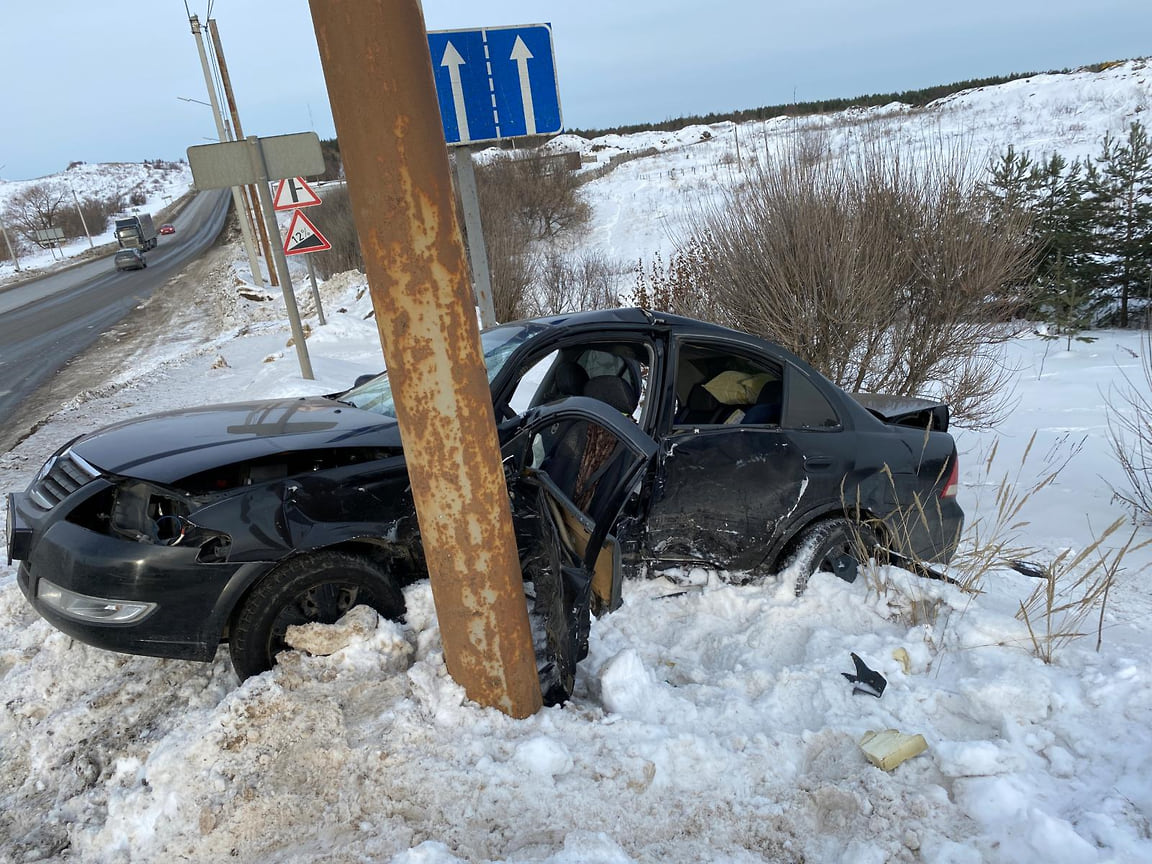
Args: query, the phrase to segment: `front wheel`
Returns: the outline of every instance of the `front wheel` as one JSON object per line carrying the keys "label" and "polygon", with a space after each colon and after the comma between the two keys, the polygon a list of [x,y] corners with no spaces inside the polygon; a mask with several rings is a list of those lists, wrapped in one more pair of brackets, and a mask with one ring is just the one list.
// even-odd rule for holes
{"label": "front wheel", "polygon": [[288,647],[285,639],[288,626],[310,623],[333,624],[356,605],[368,605],[388,619],[399,620],[405,612],[403,595],[394,577],[383,567],[365,557],[345,552],[329,551],[300,556],[289,560],[275,569],[255,586],[241,604],[231,624],[229,635],[229,651],[234,669],[241,680],[271,669],[278,653]]}
{"label": "front wheel", "polygon": [[848,582],[853,582],[857,575],[860,564],[866,562],[879,545],[875,531],[867,525],[847,518],[833,518],[812,525],[802,531],[792,546],[792,551],[786,559],[785,570],[797,570],[795,592],[798,597],[804,592],[812,575],[819,572],[832,573]]}

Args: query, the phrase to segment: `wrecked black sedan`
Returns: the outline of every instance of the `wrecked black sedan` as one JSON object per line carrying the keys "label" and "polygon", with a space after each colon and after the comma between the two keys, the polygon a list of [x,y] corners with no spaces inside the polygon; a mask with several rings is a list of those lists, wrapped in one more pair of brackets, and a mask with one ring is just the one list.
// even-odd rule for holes
{"label": "wrecked black sedan", "polygon": [[[574,314],[499,326],[481,334],[531,607],[542,679],[554,702],[570,692],[574,666],[587,640],[588,616],[619,605],[622,574],[689,566],[716,568],[750,579],[792,566],[800,592],[812,572],[829,571],[851,579],[860,558],[878,549],[915,563],[946,563],[956,546],[964,515],[956,501],[957,453],[947,429],[947,407],[922,400],[853,399],[791,353],[751,335],[680,317],[633,308]],[[427,575],[387,373],[333,396],[232,404],[164,413],[122,423],[79,438],[51,457],[27,490],[8,500],[8,554],[20,562],[18,582],[29,601],[52,625],[84,642],[111,650],[207,661],[225,641],[241,678],[270,668],[291,624],[335,621],[353,606],[366,603],[392,619],[404,614],[402,586]]]}

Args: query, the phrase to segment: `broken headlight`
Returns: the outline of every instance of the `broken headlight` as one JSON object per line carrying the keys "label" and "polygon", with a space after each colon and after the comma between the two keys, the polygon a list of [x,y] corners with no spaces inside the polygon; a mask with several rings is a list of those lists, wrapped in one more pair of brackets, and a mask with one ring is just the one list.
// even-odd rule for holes
{"label": "broken headlight", "polygon": [[109,515],[109,526],[114,533],[138,542],[169,546],[181,546],[199,549],[198,560],[208,563],[225,561],[232,542],[228,534],[203,528],[190,520],[189,498],[177,492],[138,481],[124,481],[116,488]]}

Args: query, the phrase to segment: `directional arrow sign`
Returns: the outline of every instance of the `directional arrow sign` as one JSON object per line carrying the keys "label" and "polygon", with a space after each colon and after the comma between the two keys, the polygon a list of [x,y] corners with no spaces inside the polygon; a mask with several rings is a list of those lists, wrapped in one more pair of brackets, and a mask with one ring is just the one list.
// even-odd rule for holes
{"label": "directional arrow sign", "polygon": [[327,250],[332,247],[329,242],[300,210],[294,210],[284,243],[284,255],[304,254]]}
{"label": "directional arrow sign", "polygon": [[550,24],[539,24],[474,30],[434,31],[427,33],[445,138],[449,144],[490,141],[519,136],[557,133],[563,130]]}
{"label": "directional arrow sign", "polygon": [[274,210],[283,211],[312,206],[320,205],[322,200],[302,177],[293,177],[279,181],[274,196]]}

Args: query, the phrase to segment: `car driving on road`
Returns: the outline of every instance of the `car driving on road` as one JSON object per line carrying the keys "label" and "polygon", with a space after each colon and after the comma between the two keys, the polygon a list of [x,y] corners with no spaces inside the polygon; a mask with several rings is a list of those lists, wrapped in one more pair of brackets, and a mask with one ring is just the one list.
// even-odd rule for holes
{"label": "car driving on road", "polygon": [[176,233],[175,227],[171,224],[165,224],[161,225],[157,232],[161,235],[172,235]]}
{"label": "car driving on road", "polygon": [[[484,331],[482,338],[525,579],[531,582],[542,684],[552,702],[566,698],[587,638],[589,614],[610,610],[620,603],[623,576],[645,570],[699,565],[760,579],[791,565],[800,592],[812,573],[827,571],[851,580],[861,558],[880,548],[911,562],[946,563],[956,547],[964,516],[956,500],[957,452],[947,428],[947,406],[916,399],[857,401],[783,348],[738,331],[662,313],[620,308],[508,324]],[[199,660],[210,660],[223,640],[241,678],[268,669],[286,643],[287,626],[312,621],[333,622],[355,605],[368,604],[392,619],[404,615],[402,586],[427,575],[387,373],[332,396],[237,403],[168,412],[126,422],[80,437],[51,457],[26,491],[9,496],[8,556],[21,561],[18,581],[28,600],[50,623],[79,640],[112,650]]]}
{"label": "car driving on road", "polygon": [[147,262],[145,256],[139,249],[133,248],[124,248],[116,252],[114,258],[114,263],[116,271],[142,269],[147,267]]}

